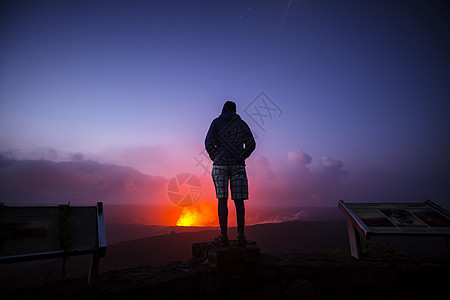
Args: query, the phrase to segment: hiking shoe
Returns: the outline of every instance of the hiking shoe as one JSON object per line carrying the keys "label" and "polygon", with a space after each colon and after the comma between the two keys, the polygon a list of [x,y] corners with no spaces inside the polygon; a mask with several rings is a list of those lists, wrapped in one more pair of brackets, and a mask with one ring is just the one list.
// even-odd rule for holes
{"label": "hiking shoe", "polygon": [[237,240],[238,238],[238,244],[239,246],[243,246],[246,245],[247,242],[246,239],[245,235],[238,235]]}
{"label": "hiking shoe", "polygon": [[218,246],[224,247],[228,247],[229,243],[227,236],[223,235],[220,235],[220,236],[214,239],[213,244],[217,245]]}

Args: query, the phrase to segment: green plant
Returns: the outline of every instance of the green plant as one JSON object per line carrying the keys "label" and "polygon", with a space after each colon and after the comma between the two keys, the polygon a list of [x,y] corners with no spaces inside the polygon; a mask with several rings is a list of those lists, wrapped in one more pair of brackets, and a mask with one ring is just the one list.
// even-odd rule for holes
{"label": "green plant", "polygon": [[330,249],[328,250],[327,250],[323,253],[328,256],[343,254],[341,253],[343,252],[339,249]]}
{"label": "green plant", "polygon": [[394,248],[390,245],[386,244],[381,244],[380,247],[377,248],[377,251],[379,255],[387,256],[391,256],[395,254],[396,254],[396,252]]}
{"label": "green plant", "polygon": [[370,241],[368,240],[364,240],[362,247],[362,254],[368,254],[370,249]]}

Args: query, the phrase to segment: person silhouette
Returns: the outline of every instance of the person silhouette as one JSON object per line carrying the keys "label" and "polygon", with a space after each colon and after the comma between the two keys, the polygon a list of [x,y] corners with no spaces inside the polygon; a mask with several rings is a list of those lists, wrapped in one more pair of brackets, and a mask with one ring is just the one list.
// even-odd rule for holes
{"label": "person silhouette", "polygon": [[221,115],[212,121],[205,139],[205,147],[208,154],[213,163],[212,176],[218,201],[218,213],[221,235],[214,240],[215,244],[226,247],[229,243],[227,232],[228,214],[228,208],[227,204],[228,194],[228,185],[230,185],[231,194],[231,198],[234,202],[236,208],[238,241],[239,245],[246,245],[246,238],[244,234],[245,220],[245,209],[244,200],[248,200],[248,181],[245,166],[245,161],[256,148],[255,140],[251,131],[247,124],[236,112],[236,104],[231,101],[226,101],[223,107]]}

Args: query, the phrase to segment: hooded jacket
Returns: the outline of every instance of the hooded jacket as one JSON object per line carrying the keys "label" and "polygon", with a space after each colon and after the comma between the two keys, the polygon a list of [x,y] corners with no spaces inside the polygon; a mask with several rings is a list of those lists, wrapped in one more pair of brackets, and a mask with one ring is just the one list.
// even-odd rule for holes
{"label": "hooded jacket", "polygon": [[240,116],[233,111],[225,111],[217,118],[212,121],[205,140],[205,148],[214,165],[229,165],[236,164],[245,165],[245,161],[255,149],[256,145],[254,138],[246,122],[242,120]]}

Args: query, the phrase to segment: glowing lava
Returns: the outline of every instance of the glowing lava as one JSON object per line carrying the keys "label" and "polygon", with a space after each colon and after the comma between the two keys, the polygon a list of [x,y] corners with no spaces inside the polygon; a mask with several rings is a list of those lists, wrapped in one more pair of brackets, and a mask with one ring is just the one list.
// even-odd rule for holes
{"label": "glowing lava", "polygon": [[200,226],[198,227],[216,225],[217,221],[217,213],[215,210],[215,206],[209,203],[203,202],[196,205],[183,208],[183,210],[176,224],[178,226]]}

